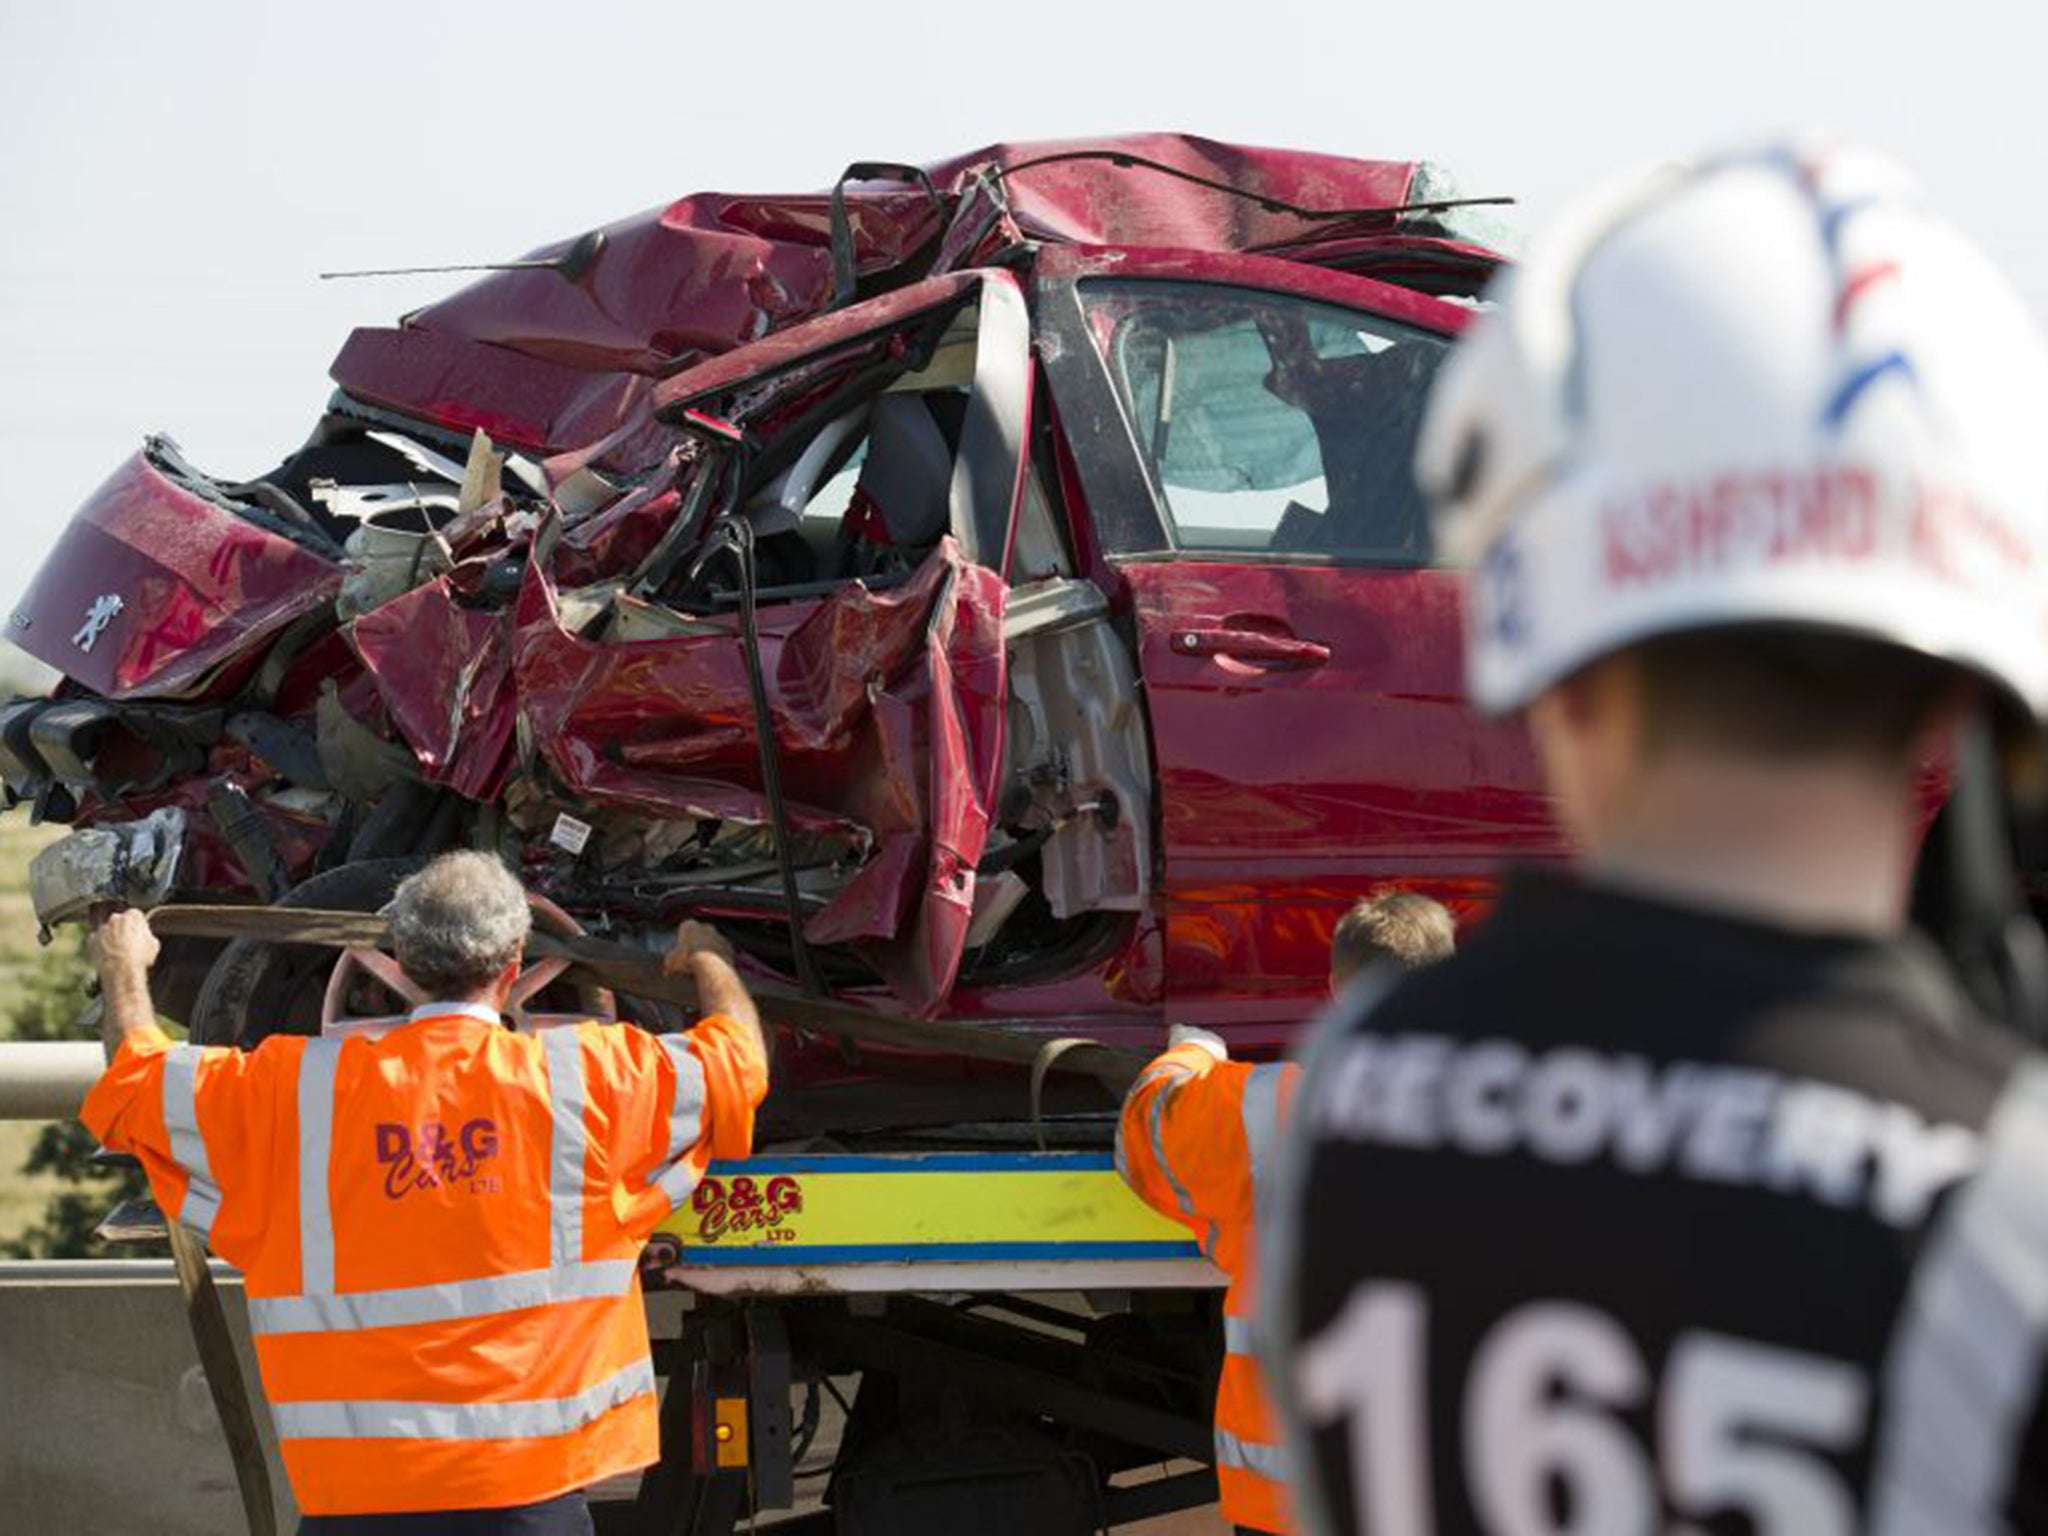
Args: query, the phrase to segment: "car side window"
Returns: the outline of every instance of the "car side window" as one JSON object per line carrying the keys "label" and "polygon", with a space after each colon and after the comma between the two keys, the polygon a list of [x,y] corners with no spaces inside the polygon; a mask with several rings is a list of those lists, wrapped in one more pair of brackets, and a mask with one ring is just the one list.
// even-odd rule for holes
{"label": "car side window", "polygon": [[1196,283],[1105,281],[1082,285],[1089,326],[1177,550],[1233,555],[1312,557],[1359,564],[1418,566],[1431,558],[1427,518],[1410,469],[1423,403],[1449,342],[1444,337],[1382,318],[1292,297]]}

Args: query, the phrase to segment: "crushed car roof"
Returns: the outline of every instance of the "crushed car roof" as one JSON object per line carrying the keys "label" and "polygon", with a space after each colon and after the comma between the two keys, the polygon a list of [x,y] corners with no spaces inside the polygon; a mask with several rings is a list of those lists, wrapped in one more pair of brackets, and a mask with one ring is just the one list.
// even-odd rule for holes
{"label": "crushed car roof", "polygon": [[[925,167],[937,203],[908,174],[884,190],[870,181],[843,194],[859,277],[911,276],[981,185],[999,202],[988,230],[953,266],[985,260],[1018,241],[1159,246],[1218,251],[1294,250],[1305,243],[1393,228],[1391,213],[1427,191],[1421,162],[1356,160],[1314,153],[1233,145],[1184,134],[1154,133],[1110,138],[987,146]],[[534,269],[495,273],[405,318],[402,328],[503,347],[577,369],[666,374],[820,312],[833,304],[831,193],[785,195],[700,193],[604,226],[602,247],[577,282]],[[577,241],[567,240],[534,251],[529,262],[568,257]]]}

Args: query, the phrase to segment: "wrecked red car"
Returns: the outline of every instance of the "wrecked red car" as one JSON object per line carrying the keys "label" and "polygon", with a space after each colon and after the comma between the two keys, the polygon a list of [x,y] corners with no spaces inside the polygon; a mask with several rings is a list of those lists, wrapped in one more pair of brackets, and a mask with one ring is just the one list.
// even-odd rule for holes
{"label": "wrecked red car", "polygon": [[[634,940],[695,914],[724,925],[761,972],[874,1008],[1151,1045],[1169,1020],[1209,1024],[1251,1049],[1276,1047],[1321,997],[1330,926],[1366,890],[1392,880],[1470,907],[1504,856],[1556,851],[1526,743],[1461,706],[1456,578],[1436,568],[1408,462],[1427,385],[1499,260],[1432,168],[1158,137],[987,148],[929,168],[860,164],[821,196],[694,195],[512,263],[389,328],[357,330],[332,364],[337,391],[306,442],[256,481],[224,483],[154,437],[87,502],[11,617],[11,637],[67,680],[0,713],[0,771],[39,816],[127,832],[46,908],[107,896],[375,905],[410,861],[452,844],[500,849],[559,921]],[[165,1007],[213,1039],[315,1027],[333,956],[262,956],[186,940],[169,959]],[[812,1127],[970,1118],[965,1089],[936,1107],[872,1090],[876,1065],[838,1047],[788,1043],[776,1104]]]}

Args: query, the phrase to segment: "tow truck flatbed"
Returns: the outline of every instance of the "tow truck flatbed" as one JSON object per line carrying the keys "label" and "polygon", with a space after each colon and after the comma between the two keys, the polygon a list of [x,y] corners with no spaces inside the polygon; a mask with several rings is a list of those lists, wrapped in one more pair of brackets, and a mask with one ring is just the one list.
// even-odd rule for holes
{"label": "tow truck flatbed", "polygon": [[712,1164],[688,1207],[673,1214],[656,1239],[676,1248],[661,1270],[667,1283],[704,1294],[726,1296],[1065,1291],[1204,1290],[1226,1284],[1184,1229],[1147,1208],[1130,1193],[1106,1151],[924,1152],[771,1156]]}

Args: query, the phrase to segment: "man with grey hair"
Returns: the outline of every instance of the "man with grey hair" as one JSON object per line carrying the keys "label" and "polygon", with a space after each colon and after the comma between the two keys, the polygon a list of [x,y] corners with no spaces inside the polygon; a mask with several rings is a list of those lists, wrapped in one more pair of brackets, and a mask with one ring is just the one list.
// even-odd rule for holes
{"label": "man with grey hair", "polygon": [[503,979],[508,990],[518,971],[532,923],[526,894],[499,859],[481,853],[465,851],[447,854],[401,882],[386,909],[394,954],[408,979],[432,998],[467,998]]}
{"label": "man with grey hair", "polygon": [[156,1025],[146,977],[158,945],[141,913],[118,910],[96,922],[90,947],[103,984],[110,1065],[80,1116],[107,1147],[140,1156],[160,1204],[243,1272],[258,1360],[306,1535],[548,1536],[592,1531],[583,1488],[658,1459],[655,1383],[637,1273],[640,1250],[662,1220],[686,1203],[711,1159],[746,1157],[768,1072],[760,1021],[725,940],[706,924],[683,922],[665,965],[695,980],[701,1022],[681,1035],[583,1021],[520,1034],[503,1027],[531,926],[526,894],[511,872],[491,855],[447,853],[401,883],[387,910],[397,965],[421,999],[409,1018],[373,1037],[272,1036],[254,1051],[175,1044]]}

